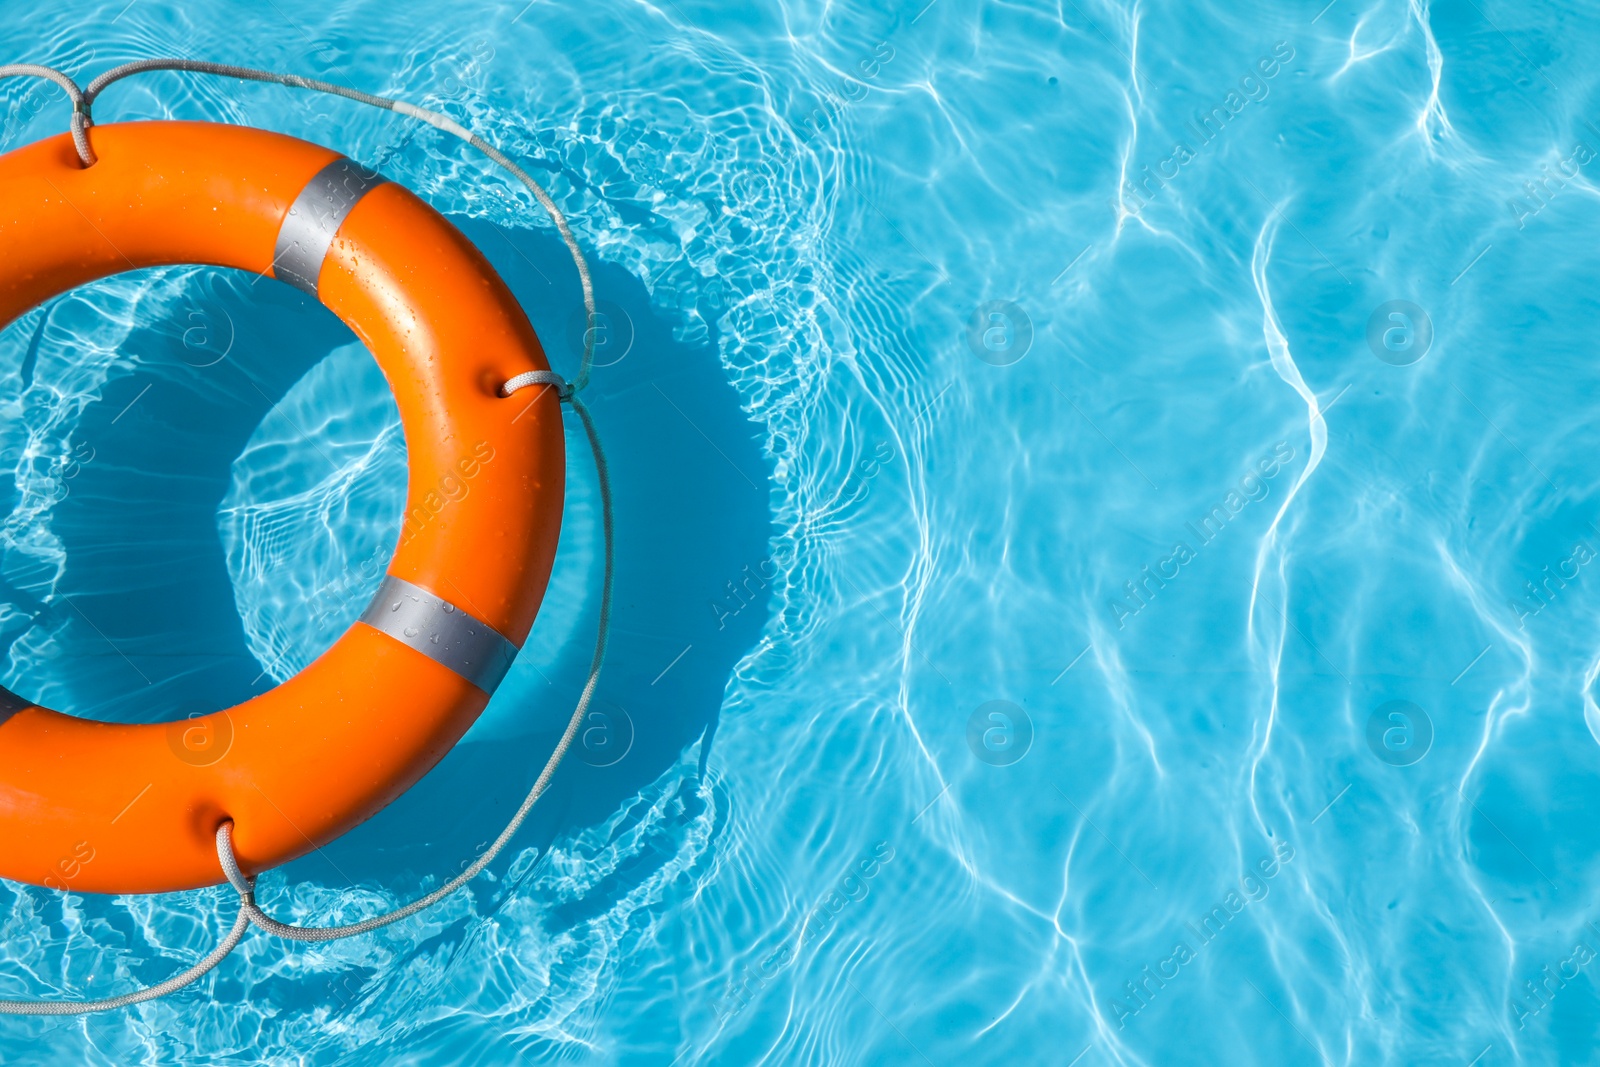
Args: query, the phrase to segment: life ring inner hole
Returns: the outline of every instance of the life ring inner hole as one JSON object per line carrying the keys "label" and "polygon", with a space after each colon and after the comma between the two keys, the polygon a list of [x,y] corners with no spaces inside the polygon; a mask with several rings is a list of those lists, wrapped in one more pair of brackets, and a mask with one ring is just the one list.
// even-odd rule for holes
{"label": "life ring inner hole", "polygon": [[[0,531],[6,557],[0,571],[0,646],[7,668],[5,684],[26,700],[90,719],[124,722],[179,722],[241,703],[303,668],[309,644],[324,650],[354,621],[380,584],[398,535],[406,488],[406,449],[395,400],[372,356],[344,323],[313,298],[279,282],[224,267],[178,266],[124,272],[80,286],[31,311],[0,332],[0,359],[18,415],[0,425],[0,454],[16,464],[10,516]],[[330,553],[313,574],[281,569],[273,547],[322,531]],[[271,572],[276,604],[264,604],[258,582],[240,583],[239,574]]]}

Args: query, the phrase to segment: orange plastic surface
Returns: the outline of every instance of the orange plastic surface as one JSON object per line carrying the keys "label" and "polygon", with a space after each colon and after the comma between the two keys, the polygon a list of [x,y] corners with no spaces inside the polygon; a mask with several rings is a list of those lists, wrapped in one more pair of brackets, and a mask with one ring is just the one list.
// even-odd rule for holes
{"label": "orange plastic surface", "polygon": [[[222,882],[213,836],[222,820],[233,819],[236,850],[247,873],[285,863],[353,828],[404,792],[447,753],[487,704],[487,696],[451,670],[359,622],[303,672],[268,693],[204,718],[165,724],[130,725],[95,722],[32,706],[0,721],[0,876],[59,889],[113,893],[174,891]],[[410,460],[407,518],[389,571],[459,605],[521,645],[532,624],[553,563],[563,502],[564,458],[559,403],[551,389],[498,397],[498,385],[517,373],[548,367],[538,340],[516,300],[480,253],[442,216],[395,183],[375,188],[351,209],[321,270],[320,296],[373,352],[397,398]],[[276,235],[296,195],[337,153],[289,137],[242,127],[186,122],[145,122],[92,127],[89,134],[98,162],[83,169],[66,134],[0,157],[0,325],[71,287],[125,270],[165,264],[210,264],[270,276]]]}

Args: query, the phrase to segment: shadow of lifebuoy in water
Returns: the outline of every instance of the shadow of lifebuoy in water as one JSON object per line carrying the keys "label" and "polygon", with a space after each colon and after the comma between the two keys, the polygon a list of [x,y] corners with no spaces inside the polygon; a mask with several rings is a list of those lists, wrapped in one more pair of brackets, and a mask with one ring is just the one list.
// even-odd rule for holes
{"label": "shadow of lifebuoy in water", "polygon": [[[744,413],[720,363],[715,332],[696,346],[674,339],[675,322],[653,307],[644,283],[617,266],[596,262],[593,283],[604,321],[594,374],[586,393],[609,459],[615,499],[616,543],[615,601],[610,647],[596,701],[560,776],[536,813],[526,843],[543,845],[560,824],[590,824],[611,814],[620,802],[660,776],[698,736],[710,738],[731,673],[763,629],[774,572],[770,564],[769,464],[757,443],[758,428]],[[418,843],[476,841],[497,832],[533,780],[563,729],[587,674],[598,605],[600,528],[594,520],[583,530],[563,530],[589,538],[594,570],[583,578],[584,609],[548,667],[515,673],[468,737],[390,811]],[[553,233],[505,230],[490,223],[454,219],[488,256],[526,308],[555,368],[573,374],[582,342],[582,299],[569,254]],[[382,816],[338,842],[339,859],[379,844],[395,850],[394,831],[380,825]],[[593,479],[592,466],[575,419],[568,417],[569,481]],[[410,867],[426,871],[432,863],[419,852]],[[536,651],[541,631],[537,622],[525,656]],[[540,613],[561,610],[548,601]]]}

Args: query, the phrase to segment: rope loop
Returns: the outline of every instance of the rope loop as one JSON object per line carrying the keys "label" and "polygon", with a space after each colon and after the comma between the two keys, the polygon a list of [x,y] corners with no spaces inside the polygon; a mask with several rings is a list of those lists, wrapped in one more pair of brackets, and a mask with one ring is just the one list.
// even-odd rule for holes
{"label": "rope loop", "polygon": [[254,879],[245,875],[236,858],[231,839],[233,821],[229,819],[221,823],[216,833],[217,849],[220,864],[227,879],[243,900],[253,899]]}
{"label": "rope loop", "polygon": [[90,124],[88,108],[90,97],[69,76],[53,68],[36,64],[10,64],[0,66],[0,79],[16,77],[33,77],[48,80],[60,86],[67,94],[73,106],[70,128],[76,150],[84,167],[92,166],[96,160],[85,131]]}
{"label": "rope loop", "polygon": [[500,392],[501,397],[509,397],[521,389],[537,385],[543,385],[554,388],[558,399],[563,403],[570,403],[576,393],[577,387],[552,370],[537,370],[521,373],[511,378],[502,385]]}

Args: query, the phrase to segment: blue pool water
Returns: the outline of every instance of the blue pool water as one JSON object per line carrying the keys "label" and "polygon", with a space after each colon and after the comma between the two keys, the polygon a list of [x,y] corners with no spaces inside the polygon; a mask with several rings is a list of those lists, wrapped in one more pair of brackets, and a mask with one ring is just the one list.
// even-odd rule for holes
{"label": "blue pool water", "polygon": [[[0,1020],[0,1062],[122,1064],[1568,1064],[1600,1062],[1600,637],[1600,365],[1593,357],[1600,234],[1600,12],[1494,0],[1206,4],[949,0],[888,5],[567,2],[209,5],[117,0],[107,5],[0,5],[7,55],[89,76],[126,59],[176,54],[299,72],[441,108],[482,132],[549,184],[592,258],[609,329],[589,397],[615,468],[619,550],[616,629],[595,718],[525,831],[468,893],[378,934],[317,948],[252,935],[214,974],[174,998],[87,1020]],[[344,326],[292,289],[228,272],[182,268],[125,275],[54,300],[0,333],[0,642],[4,685],[60,710],[122,721],[161,721],[234,704],[297,672],[356,617],[379,580],[404,499],[405,447],[383,379]],[[575,427],[568,425],[571,483],[556,574],[530,643],[478,726],[423,783],[355,833],[262,879],[263,906],[285,921],[352,922],[435,886],[496,834],[549,751],[580,685],[596,611],[598,497]],[[99,120],[209,117],[296,133],[379,167],[451,216],[506,275],[560,368],[572,369],[582,326],[571,262],[532,199],[437,132],[340,101],[165,73],[119,84],[96,106]],[[231,890],[111,899],[0,883],[0,997],[107,996],[168,977],[207,952],[232,916]],[[65,128],[59,91],[7,83],[6,149]]]}

